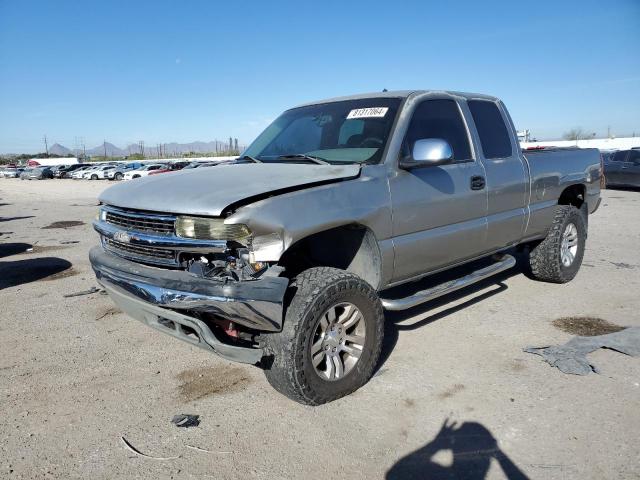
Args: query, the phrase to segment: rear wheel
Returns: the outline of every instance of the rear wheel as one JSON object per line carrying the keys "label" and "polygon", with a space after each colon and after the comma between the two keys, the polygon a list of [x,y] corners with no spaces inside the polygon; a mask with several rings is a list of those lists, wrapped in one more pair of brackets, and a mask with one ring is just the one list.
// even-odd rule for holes
{"label": "rear wheel", "polygon": [[99,177],[95,174],[92,174],[90,178],[92,180],[97,180],[98,178]]}
{"label": "rear wheel", "polygon": [[272,365],[264,372],[270,384],[281,393],[302,404],[317,405],[332,401],[351,393],[366,383],[372,375],[380,354],[383,336],[384,317],[381,303],[374,289],[367,283],[355,275],[335,268],[319,267],[305,270],[292,282],[291,289],[295,291],[285,316],[283,330],[277,333],[261,335],[261,341],[267,354],[273,356]]}
{"label": "rear wheel", "polygon": [[123,174],[119,172],[117,172],[116,174],[115,172],[114,179],[117,181],[121,181],[123,178]]}
{"label": "rear wheel", "polygon": [[530,252],[530,264],[532,273],[535,278],[544,281],[556,283],[565,283],[573,279],[580,268],[583,259],[587,230],[583,217],[579,210],[572,206],[559,206],[551,228],[546,238]]}

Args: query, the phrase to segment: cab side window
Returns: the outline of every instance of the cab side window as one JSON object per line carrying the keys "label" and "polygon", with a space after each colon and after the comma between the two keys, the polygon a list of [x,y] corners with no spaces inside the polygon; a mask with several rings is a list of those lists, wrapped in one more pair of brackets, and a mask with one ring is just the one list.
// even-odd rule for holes
{"label": "cab side window", "polygon": [[640,165],[640,151],[631,150],[629,153],[629,157],[628,157],[627,161],[632,163],[636,165]]}
{"label": "cab side window", "polygon": [[486,159],[493,159],[510,157],[512,154],[512,149],[510,137],[500,111],[496,103],[490,101],[470,100],[468,104],[470,110],[479,136],[483,154]]}
{"label": "cab side window", "polygon": [[403,156],[409,156],[413,149],[414,144],[417,140],[437,138],[447,141],[452,148],[454,161],[467,161],[472,160],[470,144],[465,124],[457,104],[454,100],[445,99],[425,100],[415,110],[404,141],[402,152]]}

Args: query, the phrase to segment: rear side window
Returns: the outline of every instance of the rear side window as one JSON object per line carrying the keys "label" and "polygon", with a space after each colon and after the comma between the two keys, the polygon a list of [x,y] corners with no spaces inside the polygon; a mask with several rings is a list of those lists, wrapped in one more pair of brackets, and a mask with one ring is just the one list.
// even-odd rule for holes
{"label": "rear side window", "polygon": [[474,120],[480,139],[482,150],[485,158],[489,159],[510,157],[512,154],[512,148],[509,134],[499,109],[494,102],[487,101],[471,100],[468,105]]}
{"label": "rear side window", "polygon": [[616,162],[624,162],[626,158],[628,152],[626,151],[619,151],[615,153],[611,161]]}
{"label": "rear side window", "polygon": [[448,142],[452,148],[454,161],[462,161],[472,159],[470,146],[466,128],[458,107],[455,101],[446,99],[427,100],[418,105],[413,115],[403,146],[403,154],[407,155],[411,152],[416,141],[422,139],[439,138]]}
{"label": "rear side window", "polygon": [[632,163],[639,164],[640,164],[640,151],[635,151],[633,150],[629,152],[629,157],[627,161]]}

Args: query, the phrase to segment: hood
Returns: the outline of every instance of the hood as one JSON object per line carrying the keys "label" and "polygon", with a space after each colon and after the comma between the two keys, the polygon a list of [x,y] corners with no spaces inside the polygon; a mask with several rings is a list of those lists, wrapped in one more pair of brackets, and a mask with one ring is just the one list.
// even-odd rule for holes
{"label": "hood", "polygon": [[358,177],[361,165],[317,165],[286,163],[257,164],[253,163],[224,165],[173,172],[139,178],[109,188],[100,195],[99,199],[102,203],[123,208],[170,213],[210,216],[220,216],[226,207],[243,200],[281,190],[307,186],[312,184],[343,180]]}

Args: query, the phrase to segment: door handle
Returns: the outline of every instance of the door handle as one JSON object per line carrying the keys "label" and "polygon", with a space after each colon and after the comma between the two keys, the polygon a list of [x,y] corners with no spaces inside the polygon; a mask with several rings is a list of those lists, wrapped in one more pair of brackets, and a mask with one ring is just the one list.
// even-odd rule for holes
{"label": "door handle", "polygon": [[486,184],[485,178],[482,176],[472,176],[470,182],[470,186],[472,190],[483,190]]}

